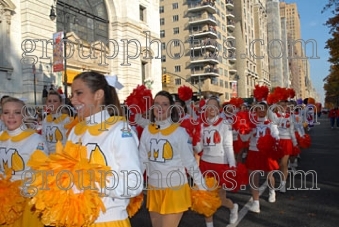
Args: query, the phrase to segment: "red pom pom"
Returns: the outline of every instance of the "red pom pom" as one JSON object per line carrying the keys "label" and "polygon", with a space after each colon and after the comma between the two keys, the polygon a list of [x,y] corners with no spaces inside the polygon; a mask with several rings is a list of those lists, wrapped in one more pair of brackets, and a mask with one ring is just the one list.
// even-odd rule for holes
{"label": "red pom pom", "polygon": [[251,121],[249,116],[250,112],[248,111],[239,111],[236,116],[236,120],[234,124],[233,123],[233,128],[238,131],[242,135],[250,133],[251,131],[255,126]]}
{"label": "red pom pom", "polygon": [[267,86],[263,86],[255,85],[254,92],[253,90],[253,95],[258,102],[260,102],[266,100],[269,92],[269,88]]}
{"label": "red pom pom", "polygon": [[301,153],[299,152],[301,152],[299,147],[298,146],[294,146],[292,152],[291,156],[297,156],[297,155]]}
{"label": "red pom pom", "polygon": [[138,85],[137,88],[133,89],[133,92],[126,98],[125,103],[130,107],[132,112],[135,113],[143,113],[147,111],[151,106],[153,102],[152,94],[150,89],[146,88],[146,86],[144,85]]}
{"label": "red pom pom", "polygon": [[297,132],[296,135],[295,133],[296,137],[299,147],[305,149],[310,147],[311,143],[311,139],[309,135],[307,134],[305,134],[302,138]]}
{"label": "red pom pom", "polygon": [[289,98],[293,99],[294,98],[296,94],[294,89],[292,88],[287,88],[287,91],[289,95]]}
{"label": "red pom pom", "polygon": [[179,99],[184,100],[182,101],[187,101],[191,99],[193,95],[193,91],[190,87],[183,85],[178,88],[178,95]]}
{"label": "red pom pom", "polygon": [[184,119],[180,124],[181,127],[185,128],[186,132],[190,135],[189,136],[193,138],[194,130],[194,126],[191,121],[191,119]]}
{"label": "red pom pom", "polygon": [[288,100],[289,96],[289,94],[286,88],[277,87],[273,90],[275,91],[273,92],[279,101],[283,101]]}
{"label": "red pom pom", "polygon": [[[192,145],[195,146],[201,141],[201,127],[202,123],[200,121],[198,124],[194,126],[194,129],[192,141]],[[199,152],[201,151],[196,151]]]}
{"label": "red pom pom", "polygon": [[276,139],[272,137],[269,133],[266,133],[265,136],[261,136],[258,140],[257,147],[259,150],[259,152],[263,152],[262,153],[269,156],[273,156],[274,154],[272,153],[276,153]]}
{"label": "red pom pom", "polygon": [[236,188],[231,192],[235,192],[239,191],[242,185],[248,185],[249,183],[249,176],[247,167],[242,163],[237,163],[236,172],[235,180],[237,183]]}
{"label": "red pom pom", "polygon": [[245,101],[241,98],[236,97],[232,97],[229,102],[229,104],[233,105],[238,108],[242,107],[241,106],[244,102]]}
{"label": "red pom pom", "polygon": [[278,96],[274,93],[270,93],[267,98],[267,103],[271,105],[279,102],[279,97],[276,97]]}

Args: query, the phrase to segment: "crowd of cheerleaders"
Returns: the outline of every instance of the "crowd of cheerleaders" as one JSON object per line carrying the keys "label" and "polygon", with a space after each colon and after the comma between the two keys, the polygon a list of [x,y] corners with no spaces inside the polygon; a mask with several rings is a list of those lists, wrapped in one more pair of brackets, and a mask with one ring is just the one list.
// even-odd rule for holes
{"label": "crowd of cheerleaders", "polygon": [[[1,201],[5,201],[0,207],[0,225],[25,226],[25,222],[35,226],[47,225],[60,226],[102,226],[92,223],[107,221],[107,216],[102,216],[108,205],[114,207],[113,202],[102,201],[96,190],[83,190],[87,188],[105,188],[104,195],[126,199],[126,189],[132,191],[141,181],[133,171],[141,173],[146,172],[143,177],[147,186],[147,207],[150,212],[153,226],[163,226],[165,220],[172,220],[172,226],[177,226],[182,216],[165,216],[169,214],[180,214],[189,208],[205,216],[206,226],[213,227],[213,215],[221,205],[230,209],[230,223],[236,223],[238,216],[238,205],[226,197],[226,191],[236,192],[244,185],[251,185],[252,203],[247,207],[250,211],[259,213],[259,176],[265,171],[269,188],[269,202],[276,202],[274,177],[272,172],[281,170],[280,192],[286,192],[286,182],[288,175],[288,163],[294,163],[301,150],[310,147],[311,141],[304,128],[312,127],[316,120],[313,98],[306,99],[303,104],[293,101],[295,94],[293,89],[276,87],[270,94],[268,87],[256,85],[253,93],[257,103],[249,108],[241,98],[233,98],[221,105],[217,97],[212,96],[207,99],[200,100],[198,107],[192,104],[193,90],[183,85],[178,91],[178,99],[174,100],[168,92],[161,91],[154,96],[143,84],[134,89],[124,102],[130,108],[125,113],[128,117],[107,116],[110,108],[112,114],[116,109],[113,104],[105,104],[105,109],[99,108],[90,114],[71,117],[62,109],[62,99],[58,93],[50,92],[47,98],[48,114],[42,121],[39,131],[42,137],[35,137],[36,130],[30,129],[23,123],[10,130],[7,126],[0,135],[1,153],[1,159],[0,170],[5,173],[0,178]],[[148,163],[141,168],[113,170],[116,166],[108,164],[113,161],[117,167],[122,162],[133,163],[133,154],[126,154],[126,160],[113,160],[107,155],[112,155],[107,147],[108,140],[114,143],[123,142],[120,137],[138,142],[140,163]],[[15,111],[21,122],[26,117],[21,114],[25,104],[21,101],[8,96],[1,104],[4,111]],[[132,217],[139,209],[143,200],[143,192],[138,196],[133,192],[128,203],[118,204],[125,209],[126,216]],[[103,138],[103,132],[112,130],[114,125],[120,125],[113,138]],[[111,182],[108,187],[105,181],[110,177],[127,180]],[[79,76],[75,82],[82,80],[86,82],[84,74]],[[124,213],[113,217],[123,221]],[[58,181],[55,177],[49,178],[44,171],[53,176],[60,176]],[[74,105],[77,110],[84,109],[83,105]],[[114,85],[106,79],[108,84],[115,92]],[[91,174],[79,174],[91,170],[96,170]],[[24,193],[20,189],[24,180]],[[121,190],[119,196],[112,191]],[[66,207],[73,212],[63,212]],[[125,219],[122,226],[129,226]],[[34,205],[35,215],[30,211]],[[79,136],[88,133],[88,138]],[[53,198],[64,198],[61,202]],[[173,201],[184,201],[174,205]],[[38,190],[44,187],[52,190]],[[80,139],[82,143],[73,143]],[[22,180],[23,172],[26,178]],[[121,143],[117,146],[126,146]]]}

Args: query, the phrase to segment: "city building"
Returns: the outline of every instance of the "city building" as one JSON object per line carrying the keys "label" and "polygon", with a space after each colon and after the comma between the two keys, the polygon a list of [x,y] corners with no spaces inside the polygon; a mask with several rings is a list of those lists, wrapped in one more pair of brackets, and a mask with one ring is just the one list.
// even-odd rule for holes
{"label": "city building", "polygon": [[270,80],[268,48],[267,19],[268,18],[266,6],[266,0],[256,1],[243,0],[239,1],[235,1],[235,27],[236,49],[237,62],[236,66],[237,72],[239,96],[243,98],[249,98],[253,97],[253,89],[256,84],[270,86],[271,84]]}
{"label": "city building", "polygon": [[177,93],[179,87],[183,85],[189,86],[193,89],[195,98],[213,95],[220,96],[221,101],[229,100],[233,96],[237,96],[236,71],[236,63],[235,48],[236,50],[234,31],[235,26],[234,19],[234,4],[232,0],[220,0],[216,1],[210,0],[195,1],[177,0],[164,0],[160,2],[159,10],[160,14],[160,34],[162,45],[162,53],[163,83],[164,89],[173,94]]}
{"label": "city building", "polygon": [[297,3],[292,3],[280,2],[280,14],[282,18],[285,18],[286,22],[287,37],[288,47],[288,54],[289,64],[291,75],[291,86],[296,92],[297,98],[306,98],[306,74],[308,70],[306,66],[305,61],[307,61],[307,56],[305,56],[305,49],[304,42],[301,37],[300,16],[298,12]]}
{"label": "city building", "polygon": [[[153,89],[154,93],[162,89],[161,76],[161,62],[160,45],[159,4],[157,0],[123,1],[98,0],[90,1],[76,0],[40,1],[0,0],[0,74],[1,82],[0,87],[1,95],[9,95],[21,98],[31,104],[36,103],[41,105],[41,93],[44,85],[63,86],[64,90],[68,89],[68,97],[71,93],[71,85],[73,77],[82,71],[94,71],[109,75],[116,74],[124,88],[118,92],[121,102],[139,84],[145,84]],[[66,68],[63,67],[62,51],[55,48],[53,53],[53,43],[63,42],[63,31],[65,31],[67,39],[66,52]],[[58,56],[61,61],[61,67],[55,67]],[[56,32],[61,32],[57,36]]]}

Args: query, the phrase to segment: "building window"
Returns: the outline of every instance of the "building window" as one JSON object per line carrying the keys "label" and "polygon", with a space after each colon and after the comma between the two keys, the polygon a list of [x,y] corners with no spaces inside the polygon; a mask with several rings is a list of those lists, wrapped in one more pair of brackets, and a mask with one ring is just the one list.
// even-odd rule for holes
{"label": "building window", "polygon": [[159,13],[164,13],[164,6],[160,6],[159,9]]}
{"label": "building window", "polygon": [[161,30],[160,33],[160,38],[164,38],[165,36],[165,30]]}
{"label": "building window", "polygon": [[180,57],[180,53],[175,53],[174,55],[174,59],[179,59]]}
{"label": "building window", "polygon": [[231,99],[229,97],[229,93],[226,92],[225,95],[225,99],[227,100]]}
{"label": "building window", "polygon": [[172,3],[172,8],[174,9],[178,9],[178,3]]}
{"label": "building window", "polygon": [[176,78],[175,81],[175,85],[181,85],[181,79],[180,78]]}
{"label": "building window", "polygon": [[179,34],[179,27],[175,27],[174,29],[173,27],[173,34]]}
{"label": "building window", "polygon": [[173,22],[175,22],[179,20],[179,15],[174,15],[173,18]]}
{"label": "building window", "polygon": [[220,87],[224,87],[224,81],[220,79],[219,81],[219,85]]}
{"label": "building window", "polygon": [[162,55],[161,61],[164,62],[166,62],[166,55]]}
{"label": "building window", "polygon": [[173,40],[173,46],[180,46],[180,41],[178,40]]}
{"label": "building window", "polygon": [[146,7],[145,7],[141,5],[139,5],[139,15],[140,13],[139,17],[140,15],[140,20],[146,22]]}
{"label": "building window", "polygon": [[160,18],[160,25],[164,25],[165,23],[165,19],[164,18]]}
{"label": "building window", "polygon": [[225,84],[225,88],[228,88],[229,87],[227,82],[225,82],[224,86]]}
{"label": "building window", "polygon": [[161,44],[161,49],[164,50],[166,49],[166,44],[167,43],[163,42]]}
{"label": "building window", "polygon": [[213,77],[212,79],[211,77],[211,84],[216,85],[218,85],[218,79]]}
{"label": "building window", "polygon": [[181,72],[181,66],[180,65],[176,65],[175,68],[175,72]]}

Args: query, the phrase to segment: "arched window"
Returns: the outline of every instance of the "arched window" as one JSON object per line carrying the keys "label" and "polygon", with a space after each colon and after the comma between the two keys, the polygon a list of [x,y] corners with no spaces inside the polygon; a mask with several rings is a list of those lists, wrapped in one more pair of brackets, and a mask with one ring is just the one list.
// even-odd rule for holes
{"label": "arched window", "polygon": [[56,7],[57,11],[57,31],[73,32],[81,39],[89,43],[96,41],[102,41],[106,43],[108,39],[108,16],[106,6],[104,0],[83,0],[79,1],[69,0],[59,0]]}

